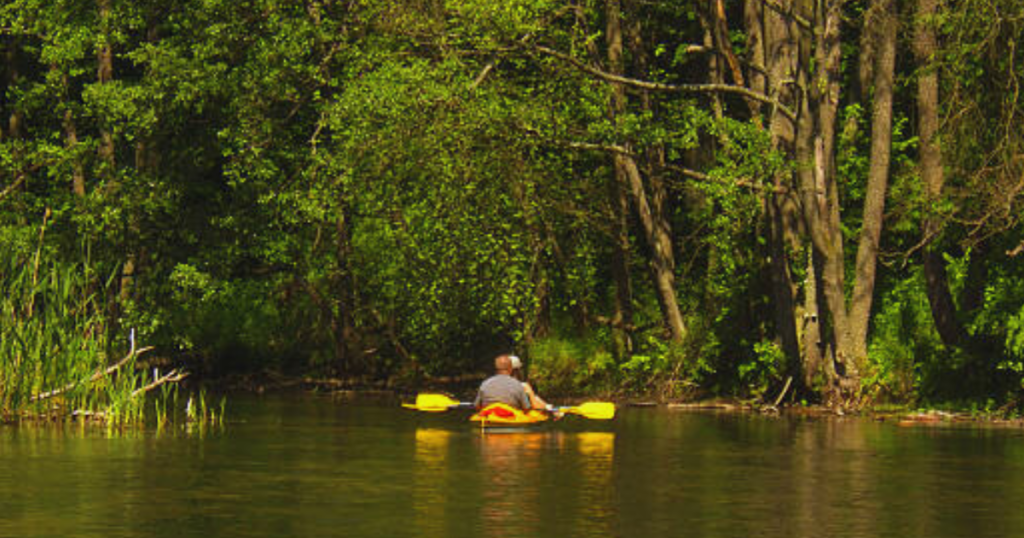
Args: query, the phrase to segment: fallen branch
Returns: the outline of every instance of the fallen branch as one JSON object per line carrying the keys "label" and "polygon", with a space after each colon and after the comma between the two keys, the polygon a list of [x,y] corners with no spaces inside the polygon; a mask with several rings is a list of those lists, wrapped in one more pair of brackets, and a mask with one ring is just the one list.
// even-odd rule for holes
{"label": "fallen branch", "polygon": [[146,347],[136,350],[135,345],[134,332],[130,335],[131,348],[128,354],[122,359],[113,365],[95,372],[85,381],[78,381],[72,382],[60,388],[33,396],[30,401],[34,402],[41,401],[63,394],[83,384],[90,384],[116,372],[122,367],[136,357],[144,353],[153,349],[153,347]]}
{"label": "fallen branch", "polygon": [[777,409],[780,404],[785,396],[790,387],[793,380],[792,376],[789,376],[782,390],[774,402],[773,407]]}
{"label": "fallen branch", "polygon": [[152,382],[132,392],[131,397],[135,397],[150,391],[158,387],[167,383],[179,382],[189,376],[189,372],[183,372],[175,369],[162,377],[158,377]]}

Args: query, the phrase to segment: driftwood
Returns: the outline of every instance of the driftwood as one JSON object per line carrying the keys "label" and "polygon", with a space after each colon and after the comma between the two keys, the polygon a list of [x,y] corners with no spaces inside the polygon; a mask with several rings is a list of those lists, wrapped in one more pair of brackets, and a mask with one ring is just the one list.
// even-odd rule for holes
{"label": "driftwood", "polygon": [[733,411],[747,408],[738,404],[714,401],[709,401],[707,402],[677,403],[669,403],[667,406],[668,409],[681,410],[710,410]]}
{"label": "driftwood", "polygon": [[131,396],[135,397],[150,391],[158,387],[167,383],[172,383],[180,381],[188,377],[189,373],[175,369],[161,377],[154,375],[154,381],[132,392]]}
{"label": "driftwood", "polygon": [[761,413],[772,414],[778,414],[780,411],[779,406],[789,389],[793,379],[791,375],[787,379],[783,388],[775,400],[773,404],[766,406],[761,409]]}
{"label": "driftwood", "polygon": [[30,401],[34,402],[46,400],[63,394],[79,386],[84,383],[93,383],[103,378],[116,372],[131,360],[141,354],[154,349],[151,347],[146,347],[136,350],[135,345],[134,332],[130,336],[131,348],[128,354],[116,363],[106,368],[98,370],[94,373],[85,381],[76,381],[59,388],[33,396]]}

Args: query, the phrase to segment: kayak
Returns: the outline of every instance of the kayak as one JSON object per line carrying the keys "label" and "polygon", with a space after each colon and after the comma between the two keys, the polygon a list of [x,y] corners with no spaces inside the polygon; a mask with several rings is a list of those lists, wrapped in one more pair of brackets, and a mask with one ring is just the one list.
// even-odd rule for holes
{"label": "kayak", "polygon": [[547,413],[537,410],[524,411],[503,403],[496,403],[487,406],[471,416],[468,420],[479,424],[483,427],[499,427],[504,428],[529,426],[547,422],[551,416]]}
{"label": "kayak", "polygon": [[[555,407],[549,406],[546,411],[532,410],[525,412],[509,405],[497,403],[488,406],[473,415],[469,420],[480,423],[484,426],[504,426],[508,427],[527,426],[546,422],[552,418],[558,419],[567,414],[577,415],[596,420],[609,420],[615,417],[616,405],[610,402],[585,402],[578,405]],[[461,402],[447,395],[426,393],[417,395],[415,403],[401,403],[404,408],[428,412],[441,412],[474,408],[473,402]]]}

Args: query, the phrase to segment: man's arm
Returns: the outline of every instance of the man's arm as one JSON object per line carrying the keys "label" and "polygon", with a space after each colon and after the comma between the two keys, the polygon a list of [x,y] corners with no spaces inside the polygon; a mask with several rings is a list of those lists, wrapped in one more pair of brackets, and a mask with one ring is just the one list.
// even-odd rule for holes
{"label": "man's arm", "polygon": [[548,404],[536,394],[532,387],[529,383],[523,382],[522,384],[525,392],[529,400],[530,406],[534,409],[543,410],[547,408]]}

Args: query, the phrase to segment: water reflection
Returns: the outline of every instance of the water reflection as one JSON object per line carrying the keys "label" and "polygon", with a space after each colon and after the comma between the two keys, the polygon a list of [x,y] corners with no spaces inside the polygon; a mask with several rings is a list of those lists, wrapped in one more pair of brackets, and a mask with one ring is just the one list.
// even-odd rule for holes
{"label": "water reflection", "polygon": [[416,536],[450,536],[457,534],[496,537],[543,536],[611,536],[617,524],[614,486],[615,434],[611,432],[516,431],[504,432],[418,428],[415,434],[415,488],[412,494]]}
{"label": "water reflection", "polygon": [[304,400],[287,405],[261,401],[224,430],[205,435],[136,431],[111,434],[103,429],[25,427],[0,429],[0,537],[60,536],[149,538],[273,536],[418,537],[709,537],[764,536],[877,538],[875,537],[1024,537],[1024,430],[916,430],[862,420],[807,421],[743,416],[682,415],[654,410],[626,410],[612,423],[565,421],[540,431],[506,434],[481,433],[456,416],[413,415],[383,406],[365,407]]}
{"label": "water reflection", "polygon": [[486,535],[496,537],[535,535],[540,518],[541,490],[540,486],[543,482],[542,461],[546,454],[561,443],[561,434],[549,432],[481,432],[477,437],[483,484],[480,511],[480,523]]}
{"label": "water reflection", "polygon": [[574,534],[585,536],[601,536],[614,535],[617,524],[615,505],[614,470],[614,454],[615,434],[608,432],[583,432],[574,436],[580,465],[581,484],[579,499],[580,504],[577,530]]}
{"label": "water reflection", "polygon": [[441,537],[445,536],[444,525],[448,499],[452,498],[451,492],[446,491],[449,443],[453,432],[440,429],[417,429],[415,435],[416,440],[414,473],[415,481],[413,495],[413,508],[417,531],[416,535],[426,538]]}

